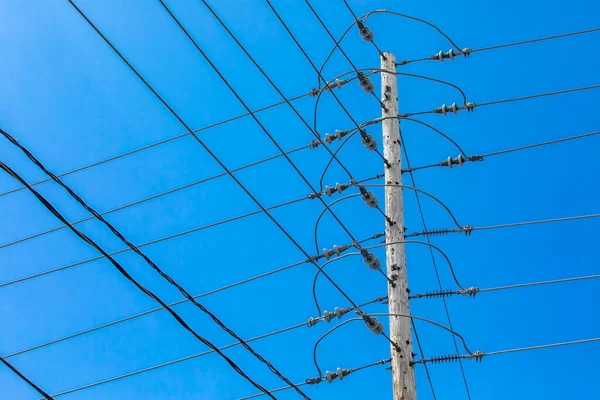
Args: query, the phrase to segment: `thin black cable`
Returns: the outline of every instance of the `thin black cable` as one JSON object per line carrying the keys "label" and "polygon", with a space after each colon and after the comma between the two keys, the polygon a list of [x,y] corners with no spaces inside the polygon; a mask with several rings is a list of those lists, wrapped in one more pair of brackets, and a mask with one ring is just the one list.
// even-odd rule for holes
{"label": "thin black cable", "polygon": [[[27,184],[25,180],[8,166],[4,162],[0,161],[0,168],[17,180],[23,185],[53,214],[65,224],[69,226],[70,230],[87,243],[98,251],[111,262],[116,269],[128,280],[149,297],[156,301],[170,313],[180,325],[190,332],[200,341],[218,353],[239,375],[243,377],[259,390],[267,394],[266,389],[252,379],[234,362],[209,341],[200,335],[192,328],[174,311],[162,300],[151,291],[143,286],[128,273],[122,266],[94,241],[71,225],[46,199],[33,188]],[[268,395],[273,399],[276,397]]]}
{"label": "thin black cable", "polygon": [[0,362],[3,364],[17,375],[30,386],[34,389],[47,400],[54,400],[53,397],[48,394],[24,375],[10,363],[7,361],[2,357],[0,357]]}
{"label": "thin black cable", "polygon": [[404,117],[399,119],[404,120],[405,120],[413,122],[418,123],[434,131],[446,139],[454,145],[459,151],[461,155],[466,156],[465,152],[463,150],[455,141],[445,134],[438,129],[429,124],[422,121],[418,119],[408,117]]}
{"label": "thin black cable", "polygon": [[[348,0],[343,0],[344,3],[346,7],[352,15],[354,19],[356,24],[360,27],[362,23],[352,9],[347,1]],[[375,42],[373,38],[372,37],[369,41],[375,48],[380,56],[384,58],[385,59],[383,53],[380,49]],[[336,46],[339,46],[339,42],[334,39],[334,41],[336,44]]]}
{"label": "thin black cable", "polygon": [[[152,200],[184,190],[222,177],[228,176],[229,175],[225,172],[208,177],[155,195],[124,205],[99,213],[103,216],[145,203]],[[5,243],[0,245],[0,249],[4,248],[55,232],[63,229],[67,227],[66,224],[58,227],[54,228]],[[282,153],[266,158],[231,170],[231,172],[236,172],[259,165],[266,162],[282,157]],[[91,216],[70,223],[75,226],[84,222],[95,219],[95,216]],[[307,145],[288,151],[287,154],[291,154],[311,147],[311,145]],[[40,182],[45,182],[53,179],[49,178],[48,179]],[[60,178],[62,175],[55,175]]]}
{"label": "thin black cable", "polygon": [[[312,6],[308,0],[304,0],[305,2],[319,22],[324,29],[335,44],[335,45],[340,51],[344,57],[356,72],[358,77],[360,75],[359,71],[345,51],[342,48],[339,42],[335,38],[327,26],[320,17],[316,10]],[[385,105],[373,91],[371,91],[372,96],[377,100],[382,109],[386,109]],[[318,71],[315,67],[315,71],[319,72]],[[356,17],[355,16],[355,20],[358,21]],[[380,54],[384,54],[382,53],[378,50]]]}
{"label": "thin black cable", "polygon": [[[440,290],[443,290],[442,284],[434,254],[430,246],[430,253],[436,276]],[[427,230],[426,223],[418,192],[415,191],[415,196],[424,229]],[[471,399],[470,392],[464,368],[461,361],[459,359],[459,364],[465,387],[468,398]],[[410,169],[410,163],[407,150],[403,138],[402,133],[400,129],[400,145],[403,150],[408,168]],[[445,298],[442,299],[448,322],[450,328],[453,329],[449,309]],[[414,176],[412,172],[409,172],[413,188],[416,187]],[[456,352],[458,353],[458,347],[455,336],[452,337]],[[429,236],[426,236],[427,242],[431,245]]]}
{"label": "thin black cable", "polygon": [[[72,0],[68,0],[69,2],[86,21],[111,48],[140,80],[186,129],[191,132],[191,130],[188,126],[181,118],[129,62],[79,8],[75,4]],[[205,149],[211,156],[231,177],[242,189],[276,225],[293,244],[308,258],[308,254],[300,245],[270,213],[264,209],[262,205],[221,161],[196,135],[192,133],[194,137]],[[254,120],[262,127],[266,134],[270,136],[264,127],[239,96],[233,89],[221,74],[214,64],[209,61],[209,64],[228,86],[232,92],[251,114]],[[353,303],[349,297],[328,275],[324,274],[336,289],[351,303]],[[319,268],[318,263],[312,262],[315,267]],[[168,10],[162,1],[160,2]]]}
{"label": "thin black cable", "polygon": [[[216,352],[213,350],[206,351],[156,365],[120,375],[71,389],[56,394],[53,396],[58,397],[76,392],[109,383],[126,378],[172,365],[211,354]],[[284,328],[264,334],[247,339],[246,342],[251,342],[260,340],[291,331],[303,327],[310,327],[306,321],[301,323]],[[235,342],[218,348],[221,350],[225,350],[234,347],[239,346],[240,342]],[[361,307],[384,300],[386,298],[379,298],[363,303],[358,307]],[[319,317],[315,319],[321,321],[323,317]]]}
{"label": "thin black cable", "polygon": [[[422,346],[417,330],[416,325],[413,319],[411,319],[411,323],[417,344],[420,354],[421,358],[426,358]],[[433,399],[437,400],[436,396],[435,391],[431,377],[427,364],[425,362],[424,367],[426,374],[427,379],[431,390]]]}
{"label": "thin black cable", "polygon": [[[174,234],[156,239],[137,245],[138,248],[145,247],[193,233],[197,232],[242,219],[255,215],[261,214],[263,211],[259,209],[251,212],[226,219]],[[103,256],[97,256],[56,268],[13,280],[8,282],[0,283],[0,288],[23,282],[29,280],[61,271],[65,270],[91,262],[103,259]],[[271,210],[310,199],[307,197],[303,197],[266,208],[267,210]],[[131,251],[129,247],[109,253],[111,256]]]}
{"label": "thin black cable", "polygon": [[[272,373],[288,384],[290,384],[289,379],[284,376],[271,363],[258,353],[250,346],[238,335],[228,327],[214,314],[198,301],[184,288],[170,276],[166,273],[151,259],[137,247],[127,239],[109,222],[90,206],[68,186],[59,178],[50,171],[30,152],[13,137],[4,130],[0,128],[0,132],[12,143],[16,146],[37,166],[47,175],[68,192],[68,194],[80,204],[84,209],[92,214],[95,218],[101,222],[122,242],[138,255],[153,269],[164,279],[175,288],[196,307],[209,316],[213,322],[230,335],[241,343],[244,348],[260,361],[267,366]],[[70,224],[70,229],[74,226]]]}
{"label": "thin black cable", "polygon": [[[312,67],[321,79],[325,82],[324,78],[312,60],[308,55],[305,50],[298,41],[269,0],[265,0],[275,15],[291,38],[299,49],[303,54]],[[336,94],[331,90],[332,95],[336,101],[340,106],[345,113],[354,124],[356,128],[360,130],[360,126],[342,103]]]}
{"label": "thin black cable", "polygon": [[[578,139],[583,138],[595,136],[600,134],[600,131],[597,131],[589,133],[577,135],[565,138],[558,139],[517,147],[483,154],[476,156],[484,159],[486,158],[518,151],[549,145]],[[442,167],[441,163],[436,163],[412,168],[412,171],[420,170],[425,169],[436,167]],[[407,170],[402,172],[409,172]]]}
{"label": "thin black cable", "polygon": [[[137,245],[138,248],[145,247],[176,238],[229,223],[263,213],[262,209],[254,211],[205,225],[156,239]],[[68,269],[95,261],[103,259],[103,255],[87,259],[66,265],[13,280],[8,282],[0,283],[0,288],[12,285]],[[300,202],[312,199],[306,196],[272,206],[266,207],[266,210],[271,210],[294,204]],[[109,253],[111,256],[131,251],[129,247]],[[359,181],[356,183],[363,183],[371,180],[381,178],[377,174],[376,176]]]}
{"label": "thin black cable", "polygon": [[[319,142],[323,143],[319,135],[310,128],[310,126],[296,109],[254,59],[247,51],[239,41],[235,35],[231,32],[206,1],[201,0],[204,5],[238,45],[261,73],[285,101],[288,105],[303,122]],[[178,19],[167,6],[163,0],[158,0],[179,28],[186,36],[197,50],[219,76],[232,93],[249,113],[251,110],[212,61]],[[283,154],[287,161],[311,190],[316,194],[317,192],[309,181],[299,169],[289,156]],[[256,116],[252,113],[252,117],[259,126],[281,153],[285,153],[281,147]],[[352,240],[356,240],[340,219],[331,210],[330,213]],[[351,174],[338,160],[339,164],[348,174],[353,179]],[[294,239],[294,242],[305,254],[308,258],[308,254],[303,250],[298,243]],[[326,204],[319,196],[319,200],[326,206]],[[285,230],[282,226],[278,224],[281,230]],[[331,153],[330,149],[326,148],[327,151]],[[293,237],[289,236],[290,240]],[[276,221],[271,217],[274,222]]]}

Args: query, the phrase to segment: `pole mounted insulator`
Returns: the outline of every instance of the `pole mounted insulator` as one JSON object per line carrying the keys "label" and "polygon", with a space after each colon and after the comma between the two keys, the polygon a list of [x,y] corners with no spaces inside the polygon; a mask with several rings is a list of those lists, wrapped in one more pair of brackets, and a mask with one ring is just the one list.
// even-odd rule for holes
{"label": "pole mounted insulator", "polygon": [[367,328],[373,333],[377,335],[382,333],[383,331],[383,326],[381,322],[376,318],[373,317],[363,316],[363,318],[365,321]]}
{"label": "pole mounted insulator", "polygon": [[373,151],[377,149],[377,142],[372,135],[366,134],[362,136],[362,142],[363,144],[368,150]]}
{"label": "pole mounted insulator", "polygon": [[325,377],[329,384],[333,382],[333,380],[338,379],[343,380],[344,377],[348,375],[353,371],[346,369],[336,368],[338,369],[334,372],[326,371]]}
{"label": "pole mounted insulator", "polygon": [[325,193],[326,195],[330,197],[335,193],[340,193],[340,194],[350,186],[349,184],[344,184],[336,183],[336,187],[332,187],[326,186]]}
{"label": "pole mounted insulator", "polygon": [[326,133],[325,137],[325,141],[329,144],[330,144],[337,139],[338,140],[340,140],[347,135],[350,131],[346,130],[336,130],[334,134]]}
{"label": "pole mounted insulator", "polygon": [[444,104],[440,107],[432,111],[434,112],[432,113],[441,114],[445,116],[450,112],[458,115],[458,111],[462,110],[466,110],[468,112],[472,112],[473,110],[476,106],[476,104],[472,102],[468,102],[463,106],[459,106],[455,103],[452,103],[452,105],[448,106]]}
{"label": "pole mounted insulator", "polygon": [[361,87],[366,93],[373,93],[374,89],[374,86],[370,79],[361,72],[358,72],[357,75],[358,80]]}
{"label": "pole mounted insulator", "polygon": [[368,207],[372,208],[376,208],[378,204],[378,200],[376,196],[370,191],[365,191],[362,195],[362,199],[366,204]]}
{"label": "pole mounted insulator", "polygon": [[324,311],[323,319],[327,322],[329,322],[333,319],[336,318],[340,319],[346,314],[353,309],[349,308],[343,308],[341,309],[337,307],[334,308],[336,309],[332,312]]}
{"label": "pole mounted insulator", "polygon": [[346,245],[340,246],[334,245],[332,250],[324,249],[323,250],[323,255],[328,261],[332,256],[336,255],[339,256],[341,253],[345,251],[351,247],[350,245]]}
{"label": "pole mounted insulator", "polygon": [[374,34],[372,32],[368,27],[363,25],[363,27],[358,29],[360,30],[359,31],[360,35],[364,41],[368,42],[372,42],[374,38]]}

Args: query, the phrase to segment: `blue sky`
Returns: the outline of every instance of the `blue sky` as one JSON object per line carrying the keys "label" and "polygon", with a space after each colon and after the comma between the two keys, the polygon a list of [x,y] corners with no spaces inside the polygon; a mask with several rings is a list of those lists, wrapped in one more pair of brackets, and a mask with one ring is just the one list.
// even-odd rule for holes
{"label": "blue sky", "polygon": [[[177,121],[137,79],[65,0],[5,3],[0,35],[1,126],[25,145],[53,172],[60,173],[184,133]],[[598,137],[501,156],[460,168],[415,172],[416,185],[444,200],[462,224],[480,226],[597,213]],[[193,129],[245,112],[242,107],[156,1],[81,1],[76,2]],[[104,261],[98,261],[0,289],[0,353],[4,355],[157,307]],[[453,324],[472,349],[491,351],[600,336],[599,321],[593,307],[600,299],[596,281],[479,294],[475,299],[459,297],[447,300]],[[472,237],[447,236],[431,239],[448,254],[463,285],[485,287],[599,273],[594,241],[599,222],[590,220],[473,233]],[[60,392],[207,350],[164,312],[160,312],[8,359],[50,394]],[[457,83],[475,103],[597,84],[599,33],[476,54],[469,59],[411,64],[399,70]],[[265,215],[258,215],[146,247],[144,252],[193,294],[202,293],[305,258]],[[358,15],[382,7],[437,23],[459,46],[475,48],[597,27],[598,5],[590,0],[530,2],[406,2],[349,0]],[[421,118],[456,140],[469,154],[484,153],[598,130],[599,91],[590,91],[475,109],[475,113]],[[592,344],[485,358],[482,364],[463,363],[473,399],[528,398],[590,398],[597,390],[599,344]],[[222,172],[217,163],[189,136],[135,155],[69,176],[65,181],[94,208],[101,212]],[[316,269],[308,264],[200,300],[241,336],[248,338],[300,323],[317,314],[310,289]],[[109,215],[108,219],[132,242],[139,244],[255,210],[256,206],[230,178],[222,178]],[[233,399],[256,391],[213,354],[64,396],[75,399]],[[318,77],[264,2],[230,0],[209,2],[288,98],[311,90]],[[252,109],[282,100],[212,17],[200,1],[169,0],[169,6]],[[6,282],[98,255],[67,229],[0,250],[0,282]],[[230,169],[277,154],[276,148],[250,117],[203,132],[201,138]],[[330,327],[323,323],[254,342],[252,346],[295,383],[317,375],[312,360],[313,343]],[[420,58],[451,48],[446,40],[429,27],[393,16],[375,15],[368,20],[378,45],[401,59]],[[351,323],[323,341],[318,356],[322,369],[358,367],[390,356],[385,340],[368,332],[361,323]],[[243,171],[236,175],[266,207],[304,196],[311,191],[283,158]],[[1,244],[59,226],[59,222],[27,192],[0,197]],[[305,388],[314,399],[391,397],[391,373],[378,366],[339,382]],[[272,2],[318,66],[333,47],[331,41],[303,1]],[[333,278],[359,303],[386,294],[385,282],[354,256],[327,266]],[[462,100],[454,89],[414,78],[398,77],[400,112],[423,111]],[[412,165],[424,165],[458,155],[452,145],[424,127],[403,121],[402,130]],[[314,137],[287,105],[257,115],[285,150],[308,144]],[[305,201],[272,211],[274,216],[312,255],[314,222],[323,206],[316,201]],[[384,229],[382,216],[355,198],[336,205],[335,211],[357,238],[365,238]],[[408,246],[409,285],[414,293],[439,289],[427,247]],[[467,399],[458,364],[431,365],[430,372],[438,399]],[[126,253],[116,258],[141,282],[171,303],[181,296],[137,257]],[[359,180],[383,172],[377,156],[366,151],[357,139],[340,152],[341,160]],[[336,93],[358,122],[380,117],[379,105],[353,83]],[[176,309],[196,330],[219,346],[235,341],[187,303]],[[425,357],[455,353],[449,333],[417,322]],[[341,0],[313,1],[315,8],[337,37],[353,20]],[[352,128],[352,123],[329,95],[321,97],[318,132]],[[359,68],[378,68],[380,58],[353,30],[342,46]],[[283,384],[240,347],[226,352],[262,385],[272,389]],[[0,158],[32,183],[45,177],[16,148],[2,139]],[[48,184],[37,187],[71,222],[88,216],[59,186]],[[297,152],[291,158],[315,185],[329,157],[322,148]],[[38,395],[6,369],[0,369],[0,399],[35,399]],[[318,234],[322,247],[349,243],[349,238],[330,216],[325,216]],[[441,300],[415,300],[411,312],[447,325]],[[100,223],[93,221],[79,226],[110,252],[123,247]],[[425,217],[430,228],[451,228],[451,220],[435,202],[423,199]],[[349,306],[325,279],[317,284],[319,300],[326,309]],[[413,194],[405,193],[406,226],[413,232],[422,229]],[[324,71],[326,78],[351,70],[346,60],[337,53]],[[422,367],[416,368],[419,399],[433,398]],[[435,255],[444,288],[456,288],[443,258]],[[308,97],[293,104],[311,123],[314,99]],[[327,185],[348,181],[342,170],[334,166],[324,179]],[[0,192],[18,186],[12,178],[0,174]],[[381,142],[379,124],[367,130]],[[374,304],[368,311],[385,312],[387,306]],[[291,390],[277,398],[298,398]]]}

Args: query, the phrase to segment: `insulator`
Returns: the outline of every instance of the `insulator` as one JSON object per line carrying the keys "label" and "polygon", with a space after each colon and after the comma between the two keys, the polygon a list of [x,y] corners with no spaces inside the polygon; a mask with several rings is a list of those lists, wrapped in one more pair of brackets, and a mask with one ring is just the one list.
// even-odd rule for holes
{"label": "insulator", "polygon": [[372,135],[364,135],[362,138],[362,142],[368,150],[372,150],[370,151],[376,150],[377,146],[377,142],[373,137]]}
{"label": "insulator", "polygon": [[362,198],[365,203],[370,207],[373,208],[377,207],[378,203],[378,199],[371,191],[367,191],[363,193]]}
{"label": "insulator", "polygon": [[325,136],[325,141],[329,144],[330,144],[336,139],[336,135],[335,134],[331,134],[327,133]]}
{"label": "insulator", "polygon": [[343,318],[341,317],[348,311],[345,309],[341,309],[337,307],[336,307],[334,312],[329,312],[325,310],[324,312],[324,316],[323,318],[327,321],[325,322],[330,322],[333,318],[337,317],[339,319]]}
{"label": "insulator", "polygon": [[439,290],[437,291],[427,292],[421,297],[432,298],[438,298],[447,297],[452,295],[456,292]]}
{"label": "insulator", "polygon": [[367,327],[370,331],[377,335],[377,334],[381,334],[383,331],[383,326],[381,322],[376,318],[372,317],[369,317],[365,319],[365,320]]}
{"label": "insulator", "polygon": [[363,27],[359,29],[360,34],[364,41],[370,42],[373,40],[374,36],[372,32],[368,27],[364,26]]}
{"label": "insulator", "polygon": [[423,235],[430,236],[436,236],[447,235],[451,233],[454,233],[454,230],[450,229],[434,229],[432,230],[425,231],[424,230]]}
{"label": "insulator", "polygon": [[377,258],[375,254],[370,252],[367,252],[366,255],[363,255],[364,262],[367,264],[370,264],[374,262]]}
{"label": "insulator", "polygon": [[424,360],[422,361],[433,363],[444,363],[456,361],[463,358],[462,357],[461,355],[443,355],[445,356],[439,356],[430,358],[430,359]]}
{"label": "insulator", "polygon": [[367,76],[361,75],[359,78],[359,82],[364,91],[368,93],[372,93],[374,90],[374,86],[373,84]]}

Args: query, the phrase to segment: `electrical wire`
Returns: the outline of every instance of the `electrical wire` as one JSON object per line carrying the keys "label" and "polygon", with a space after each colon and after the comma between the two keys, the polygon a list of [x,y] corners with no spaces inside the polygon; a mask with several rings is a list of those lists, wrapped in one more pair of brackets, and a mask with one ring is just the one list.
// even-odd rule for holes
{"label": "electrical wire", "polygon": [[[163,363],[117,376],[63,391],[54,395],[56,397],[62,396],[95,387],[113,382],[169,366],[215,353],[215,350],[210,350],[195,354]],[[302,327],[310,327],[306,321],[295,325],[257,336],[244,340],[247,342],[252,342],[260,340],[298,329]],[[239,342],[235,342],[218,348],[220,351],[241,345]],[[363,307],[381,300],[380,298],[361,304],[359,307]],[[322,317],[316,318],[320,321]]]}
{"label": "electrical wire", "polygon": [[[383,365],[389,363],[391,359],[382,360],[363,366],[356,368],[349,369],[352,373],[356,372],[374,367],[374,366]],[[319,377],[317,381],[314,383],[306,381],[298,384],[298,385],[302,385],[317,384],[326,379],[326,377]],[[236,400],[246,400],[262,396],[264,394],[257,394],[239,398]],[[291,387],[282,387],[269,391],[273,393],[286,390]]]}
{"label": "electrical wire", "polygon": [[[285,22],[273,6],[269,0],[265,0],[279,21],[285,29],[298,48],[303,54],[312,67],[318,75],[320,79],[324,80],[323,76],[307,53],[300,43],[298,41]],[[336,101],[358,130],[360,130],[360,126],[342,103],[336,94],[332,91],[330,92]]]}
{"label": "electrical wire", "polygon": [[481,52],[486,51],[503,48],[526,44],[534,43],[544,41],[573,36],[596,32],[600,32],[600,27],[591,29],[574,32],[556,35],[539,38],[509,43],[491,46],[474,49],[471,50],[471,53]]}
{"label": "electrical wire", "polygon": [[[316,254],[320,254],[320,247],[318,243],[318,228],[320,221],[324,214],[326,210],[324,209],[319,215],[315,223],[314,234],[314,238]],[[330,203],[329,204],[330,207],[342,201],[360,196],[362,195],[360,193],[356,193],[354,194],[348,195],[337,199]]]}
{"label": "electrical wire", "polygon": [[[152,245],[176,238],[211,228],[228,223],[246,218],[250,216],[261,214],[263,211],[259,209],[251,212],[195,228],[156,239],[137,245],[138,248],[140,248]],[[73,263],[20,278],[15,279],[11,281],[0,283],[0,288],[9,286],[26,281],[82,265],[95,261],[103,259],[103,256],[97,256]],[[307,197],[302,197],[290,201],[273,206],[267,207],[267,210],[271,210],[310,199]],[[109,253],[111,256],[131,251],[129,248],[125,248]]]}
{"label": "electrical wire", "polygon": [[541,220],[520,222],[503,224],[499,225],[473,227],[472,230],[475,231],[496,229],[525,226],[539,224],[550,223],[568,221],[585,219],[596,218],[600,217],[600,213],[595,213],[597,214],[592,214],[576,216],[558,218]]}
{"label": "electrical wire", "polygon": [[[155,96],[190,133],[191,129],[181,118],[156,91],[127,60],[118,50],[91,21],[75,4],[72,0],[68,0],[69,2],[105,42],[136,75]],[[192,133],[194,137],[198,142],[211,156],[230,176],[236,183],[259,207],[262,211],[308,259],[309,255],[301,246],[285,229],[262,205],[221,161],[202,141],[198,136]],[[283,151],[241,98],[208,57],[204,57],[207,61],[244,107],[272,141],[281,152]],[[197,49],[203,54],[201,50],[193,39],[172,13],[162,0],[158,0],[161,4],[178,25],[187,35],[196,46]],[[323,274],[342,295],[352,304],[354,303],[350,298],[327,274]],[[286,158],[311,188],[313,188],[303,175],[297,169],[291,160],[286,155]],[[312,262],[318,270],[319,267],[316,262]]]}
{"label": "electrical wire", "polygon": [[[426,318],[418,316],[405,314],[400,314],[396,313],[392,314],[382,313],[375,313],[373,314],[368,314],[369,317],[386,316],[401,317],[419,320],[443,329],[451,333],[455,336],[459,337],[463,344],[463,346],[469,355],[475,354],[470,351],[463,336],[459,334],[454,330],[436,322]],[[317,340],[313,349],[313,361],[320,377],[322,372],[318,364],[317,357],[317,350],[320,343],[324,338],[343,326],[351,322],[358,321],[364,321],[363,317],[355,317],[342,322],[330,329]]]}
{"label": "electrical wire", "polygon": [[445,134],[438,129],[429,124],[422,121],[421,120],[408,117],[402,117],[404,118],[399,118],[400,120],[404,120],[413,122],[418,123],[434,131],[446,139],[454,145],[459,151],[461,155],[466,156],[465,152],[463,150],[455,141]]}
{"label": "electrical wire", "polygon": [[[223,353],[214,345],[209,341],[200,335],[161,299],[151,291],[143,286],[128,273],[122,266],[94,241],[71,225],[68,222],[46,199],[33,188],[27,184],[25,180],[8,166],[4,162],[0,161],[0,168],[17,180],[23,185],[53,214],[65,224],[69,225],[70,230],[80,238],[98,251],[111,262],[121,275],[122,275],[146,295],[156,301],[170,313],[179,324],[205,345],[214,350],[231,366],[233,370],[249,382],[259,390],[267,394],[266,389],[252,379],[232,360]],[[276,397],[269,396],[273,399]]]}
{"label": "electrical wire", "polygon": [[[212,223],[156,239],[137,245],[138,248],[144,247],[152,245],[211,228],[221,225],[239,220],[255,215],[261,214],[263,212],[260,208],[259,210],[254,211]],[[26,281],[65,270],[91,262],[103,259],[103,256],[97,256],[73,263],[20,278],[15,279],[11,281],[0,283],[0,288],[9,286]],[[312,199],[306,196],[272,206],[266,207],[267,210],[271,210],[294,204],[300,202]],[[112,256],[130,251],[129,247],[109,253]],[[376,176],[359,181],[356,183],[362,183],[381,177],[377,174]]]}
{"label": "electrical wire", "polygon": [[[426,358],[422,346],[418,333],[416,326],[413,319],[411,319],[411,323],[412,327],[415,337],[421,358]],[[437,398],[428,366],[425,362],[424,367],[426,375],[432,394],[433,400],[437,400]]]}
{"label": "electrical wire", "polygon": [[3,364],[35,390],[47,400],[54,400],[53,397],[48,394],[28,378],[16,368],[2,357],[0,357],[0,362]]}
{"label": "electrical wire", "polygon": [[[439,272],[433,251],[433,247],[430,240],[429,236],[426,236],[426,240],[429,245],[430,254],[436,277],[440,291],[444,290],[443,289]],[[422,224],[425,230],[427,230],[425,218],[422,206],[420,200],[419,193],[415,191],[415,197],[421,219]],[[459,359],[459,365],[468,399],[471,400],[471,397],[468,383],[462,362]],[[403,137],[401,129],[399,133],[401,144],[400,145],[403,151],[408,168],[410,169],[410,162],[407,149]],[[442,298],[444,308],[450,329],[453,329],[453,327],[448,306],[445,298]],[[417,186],[412,171],[409,174],[413,187]],[[453,334],[452,338],[456,353],[458,353],[458,345],[455,337]],[[449,263],[449,259],[446,256],[446,258]],[[453,274],[453,269],[451,268]]]}
{"label": "electrical wire", "polygon": [[[519,151],[554,144],[584,138],[595,136],[600,134],[600,131],[597,131],[588,133],[577,135],[565,138],[557,139],[518,147],[482,154],[475,157],[482,159],[495,156]],[[417,167],[410,169],[413,171],[427,169],[435,167],[442,167],[441,163],[436,163]],[[409,172],[409,170],[403,170],[403,172]],[[466,156],[463,152],[463,156],[467,157]],[[468,159],[464,160],[468,162]]]}
{"label": "electrical wire", "polygon": [[[355,65],[347,54],[342,48],[341,45],[335,38],[327,26],[313,7],[308,0],[304,0],[308,7],[332,40],[345,58],[351,66],[356,72],[358,77],[360,74],[358,70]],[[370,93],[378,102],[382,109],[386,109],[385,105],[379,97],[372,91]],[[375,46],[379,52],[383,58],[383,53]],[[359,23],[354,14],[355,22]],[[315,70],[320,76],[319,72],[315,66]]]}
{"label": "electrical wire", "polygon": [[571,345],[595,342],[600,341],[600,337],[595,337],[597,338],[584,339],[572,341],[555,343],[535,346],[495,351],[486,353],[480,352],[470,355],[456,355],[430,358],[416,361],[415,364],[435,363],[453,361],[460,361],[462,359],[474,359],[478,361],[482,360],[484,357],[489,356],[519,352],[550,348]]}
{"label": "electrical wire", "polygon": [[[3,358],[9,358],[52,345],[97,331],[116,325],[147,315],[163,310],[162,306],[142,312],[88,329],[56,339],[34,346],[7,354]],[[259,279],[265,278],[310,262],[309,260],[305,260],[291,264],[239,281],[193,296],[195,299],[210,296]],[[362,243],[379,238],[384,234],[375,234],[368,238],[362,240],[358,243]],[[167,305],[173,307],[190,301],[186,298],[174,302]]]}
{"label": "electrical wire", "polygon": [[[223,172],[179,187],[127,204],[117,207],[101,213],[100,215],[104,216],[136,206],[180,191],[223,177],[228,176],[227,172]],[[54,228],[5,243],[0,245],[0,249],[8,247],[61,230],[67,227],[66,225],[61,225],[61,226]],[[243,166],[238,168],[232,169],[231,172],[238,172],[251,167],[282,157],[282,155],[278,154]],[[70,223],[73,225],[77,225],[87,221],[94,220],[95,216],[91,216]],[[291,154],[311,147],[311,145],[307,145],[288,151],[287,154]],[[62,175],[55,175],[60,178]],[[49,180],[45,180],[40,182],[45,182]]]}
{"label": "electrical wire", "polygon": [[454,215],[451,211],[448,206],[447,206],[440,200],[435,196],[421,189],[411,186],[402,185],[396,184],[362,184],[362,186],[369,187],[402,187],[400,188],[411,190],[415,192],[421,193],[426,196],[432,199],[442,206],[447,212],[452,219],[456,226],[461,229],[465,227],[459,223]]}
{"label": "electrical wire", "polygon": [[[343,0],[343,1],[346,6],[346,7],[352,15],[354,19],[356,24],[360,27],[361,21],[359,21],[359,20],[354,12],[348,3],[347,0]],[[376,44],[373,38],[371,38],[370,43],[374,46],[377,51],[379,55],[385,58],[383,55],[383,53],[380,49]],[[339,46],[339,42],[337,41],[333,38],[333,39],[337,46]]]}
{"label": "electrical wire", "polygon": [[[87,211],[106,226],[120,241],[131,249],[138,255],[153,269],[164,279],[178,290],[184,297],[205,314],[209,316],[211,320],[232,337],[239,341],[242,346],[258,360],[268,367],[271,372],[287,384],[291,384],[291,381],[283,375],[280,371],[261,355],[257,352],[238,335],[233,330],[228,327],[213,313],[200,303],[182,286],[166,273],[151,259],[137,247],[127,239],[109,222],[90,206],[59,178],[50,171],[31,153],[13,137],[5,131],[0,128],[0,133],[23,152],[27,157],[47,175],[53,179],[58,184]],[[72,231],[74,225],[70,225]],[[304,393],[298,392],[302,395]],[[304,395],[307,400],[309,399]]]}
{"label": "electrical wire", "polygon": [[[477,288],[475,294],[486,292],[498,291],[505,290],[545,285],[578,281],[600,278],[600,273],[595,275],[592,275],[575,277],[541,281],[508,285],[486,288],[481,289]],[[463,293],[458,293],[454,291],[448,291],[443,293],[435,292],[422,293],[409,296],[410,299],[415,299],[433,297],[450,296]]]}
{"label": "electrical wire", "polygon": [[507,103],[525,100],[555,95],[575,92],[596,89],[600,88],[600,85],[591,85],[589,86],[562,90],[551,92],[520,97],[515,98],[492,101],[483,103],[479,103],[476,107],[482,107],[492,105]]}

